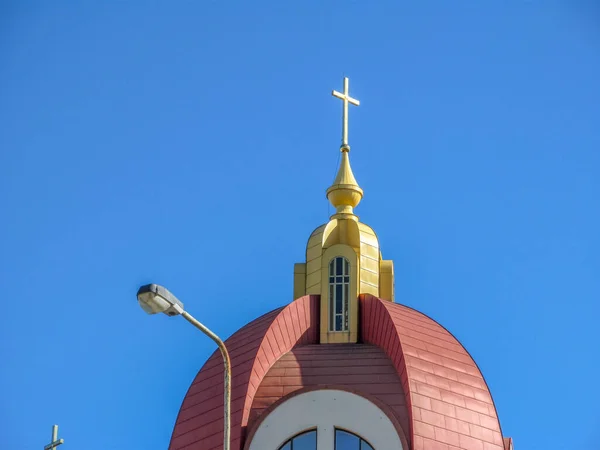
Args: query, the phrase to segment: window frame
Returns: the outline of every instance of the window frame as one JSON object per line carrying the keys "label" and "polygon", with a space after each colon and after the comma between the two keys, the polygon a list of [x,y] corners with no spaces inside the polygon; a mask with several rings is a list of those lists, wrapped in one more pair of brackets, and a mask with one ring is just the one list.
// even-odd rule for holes
{"label": "window frame", "polygon": [[[328,282],[329,320],[328,328],[330,332],[348,332],[350,329],[350,314],[349,316],[350,303],[349,299],[350,295],[350,288],[351,266],[349,260],[343,256],[336,256],[330,260],[328,267]],[[341,312],[337,313],[338,299],[341,307]],[[341,319],[339,330],[337,321],[338,317]],[[338,270],[338,260],[341,265],[341,270]]]}

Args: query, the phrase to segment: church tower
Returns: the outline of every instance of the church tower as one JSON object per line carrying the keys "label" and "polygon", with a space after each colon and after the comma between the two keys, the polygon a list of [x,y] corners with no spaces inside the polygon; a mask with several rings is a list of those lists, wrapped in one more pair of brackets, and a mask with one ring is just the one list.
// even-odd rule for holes
{"label": "church tower", "polygon": [[[231,361],[230,450],[513,450],[512,438],[504,437],[491,393],[478,366],[464,347],[448,330],[431,318],[413,309],[395,302],[393,262],[382,258],[378,236],[353,213],[364,195],[350,166],[348,135],[348,107],[360,103],[349,95],[349,82],[345,77],[343,92],[332,91],[343,103],[341,162],[336,178],[325,194],[336,210],[328,222],[315,229],[309,237],[304,261],[294,265],[293,301],[282,299],[283,306],[265,314],[238,330],[225,342]],[[171,438],[169,450],[221,450],[224,446],[224,395],[223,362],[219,351],[215,351],[198,373],[183,400]]]}
{"label": "church tower", "polygon": [[344,77],[344,93],[333,91],[332,95],[343,100],[342,141],[340,149],[342,154],[340,166],[334,182],[326,191],[327,198],[336,209],[335,213],[326,224],[319,226],[311,235],[306,246],[306,262],[294,265],[294,299],[307,294],[321,295],[320,316],[320,343],[356,343],[358,339],[358,295],[363,294],[370,294],[389,301],[394,301],[393,284],[393,262],[382,258],[377,236],[372,228],[361,222],[354,213],[354,209],[362,199],[363,193],[354,176],[350,165],[348,137],[348,103],[358,106],[359,101],[349,96],[349,79]]}

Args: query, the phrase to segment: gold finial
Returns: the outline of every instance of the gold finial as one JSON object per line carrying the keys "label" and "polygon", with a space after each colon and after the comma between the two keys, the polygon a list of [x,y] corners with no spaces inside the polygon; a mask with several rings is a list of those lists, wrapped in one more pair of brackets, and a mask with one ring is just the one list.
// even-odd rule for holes
{"label": "gold finial", "polygon": [[363,195],[363,191],[358,185],[350,167],[349,157],[348,153],[350,149],[348,142],[348,107],[349,103],[357,106],[361,103],[355,99],[350,97],[348,90],[349,81],[347,77],[344,78],[344,92],[342,93],[333,90],[332,95],[343,100],[343,116],[342,139],[341,149],[342,157],[340,167],[332,186],[327,191],[327,197],[338,212],[331,218],[349,218],[356,219],[353,213],[353,208],[356,207],[361,200]]}
{"label": "gold finial", "polygon": [[343,112],[342,135],[342,140],[341,151],[346,152],[350,150],[348,142],[348,107],[349,103],[357,106],[361,105],[359,101],[349,96],[349,79],[346,77],[344,77],[344,91],[345,92],[341,93],[335,90],[332,91],[332,95],[342,100],[343,102]]}

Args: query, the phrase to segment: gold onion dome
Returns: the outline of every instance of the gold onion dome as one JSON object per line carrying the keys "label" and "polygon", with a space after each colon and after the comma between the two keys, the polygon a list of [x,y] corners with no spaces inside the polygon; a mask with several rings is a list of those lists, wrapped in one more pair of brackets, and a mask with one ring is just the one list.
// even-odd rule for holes
{"label": "gold onion dome", "polygon": [[342,156],[340,166],[336,177],[333,183],[326,191],[327,198],[336,209],[338,214],[353,214],[353,208],[357,206],[363,197],[363,191],[359,186],[353,174],[349,160],[349,147],[347,145],[341,147]]}

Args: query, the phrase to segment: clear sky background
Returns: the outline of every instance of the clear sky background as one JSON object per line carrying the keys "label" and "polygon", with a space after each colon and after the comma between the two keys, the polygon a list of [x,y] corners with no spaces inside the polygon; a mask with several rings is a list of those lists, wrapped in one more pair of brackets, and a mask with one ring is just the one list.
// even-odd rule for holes
{"label": "clear sky background", "polygon": [[165,449],[183,397],[195,375],[215,346],[182,319],[145,315],[134,298],[140,283],[162,283],[185,302],[188,310],[224,338],[249,321],[291,300],[293,263],[303,261],[306,242],[313,229],[327,220],[332,211],[325,197],[339,161],[341,102],[331,97],[331,89],[342,89],[342,76],[349,76],[351,94],[362,102],[350,112],[351,166],[366,195],[356,213],[379,234],[384,258],[395,260],[396,300],[431,315],[455,334],[476,359],[491,389],[505,435],[514,437],[517,450],[597,450],[600,446],[600,110],[600,7],[597,2],[563,1],[364,2],[355,1],[249,2],[236,1],[118,2],[5,1],[0,8],[0,284],[2,288],[0,429],[4,449],[40,449],[49,442],[52,424],[59,423],[64,450]]}

